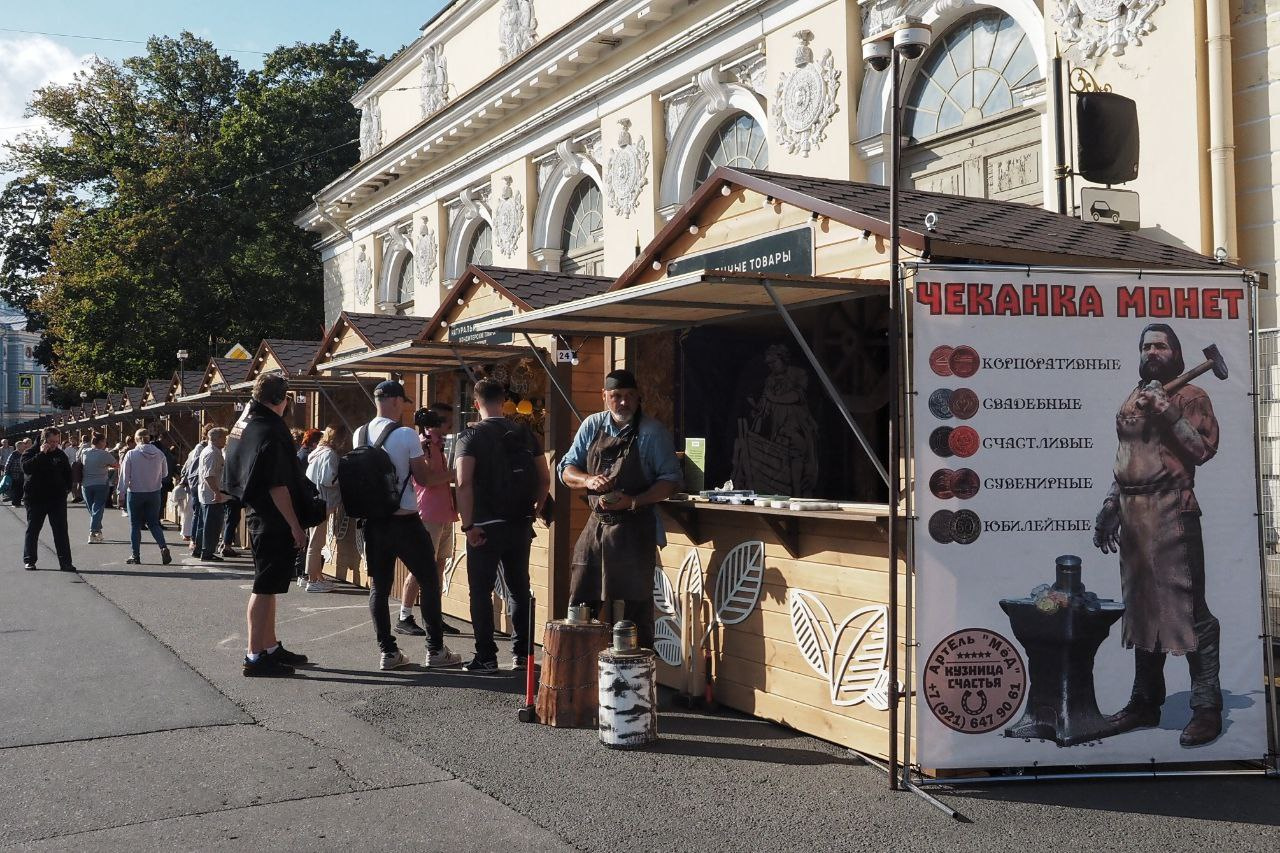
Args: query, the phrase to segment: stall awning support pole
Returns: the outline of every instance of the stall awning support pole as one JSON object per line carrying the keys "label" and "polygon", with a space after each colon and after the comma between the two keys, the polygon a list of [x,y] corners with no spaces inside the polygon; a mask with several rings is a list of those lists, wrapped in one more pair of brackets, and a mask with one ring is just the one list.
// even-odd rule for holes
{"label": "stall awning support pole", "polygon": [[583,422],[583,417],[574,404],[570,396],[561,385],[554,370],[545,360],[540,350],[534,343],[528,332],[522,333],[532,353],[567,406],[578,422]]}
{"label": "stall awning support pole", "polygon": [[886,468],[876,454],[862,430],[857,424],[837,389],[796,325],[783,303],[772,286],[766,281],[763,286],[773,301],[776,308],[819,379],[822,385],[886,485],[890,485],[890,479]]}
{"label": "stall awning support pole", "polygon": [[341,409],[329,394],[323,385],[316,385],[319,391],[329,403],[350,433],[354,433],[354,429],[346,418]]}
{"label": "stall awning support pole", "polygon": [[458,352],[456,349],[452,352],[470,382],[474,385],[477,380],[475,373]]}

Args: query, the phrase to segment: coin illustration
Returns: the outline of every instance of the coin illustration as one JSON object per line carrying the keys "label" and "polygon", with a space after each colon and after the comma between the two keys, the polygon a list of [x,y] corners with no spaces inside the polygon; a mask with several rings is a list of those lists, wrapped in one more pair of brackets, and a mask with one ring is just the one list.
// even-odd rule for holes
{"label": "coin illustration", "polygon": [[928,406],[930,411],[936,418],[943,419],[948,419],[952,417],[952,411],[949,405],[949,399],[952,393],[950,389],[940,388],[932,392],[928,399]]}
{"label": "coin illustration", "polygon": [[979,400],[977,394],[969,388],[959,388],[951,392],[948,403],[951,413],[957,418],[964,420],[971,418],[979,411]]}
{"label": "coin illustration", "polygon": [[943,468],[936,471],[930,476],[929,483],[929,487],[932,494],[939,499],[944,500],[954,497],[952,482],[954,472],[948,468]]}
{"label": "coin illustration", "polygon": [[952,529],[954,513],[948,510],[938,510],[929,518],[928,527],[930,535],[935,541],[941,544],[947,544],[953,542],[954,534]]}
{"label": "coin illustration", "polygon": [[957,543],[963,545],[971,544],[978,539],[981,532],[981,521],[978,515],[971,510],[966,509],[955,512],[951,520],[951,531],[952,539]]}
{"label": "coin illustration", "polygon": [[945,458],[955,455],[949,444],[949,439],[953,431],[951,427],[945,426],[939,426],[930,434],[929,441],[930,448],[936,455]]}
{"label": "coin illustration", "polygon": [[931,368],[936,375],[945,377],[953,375],[950,360],[954,350],[951,346],[942,345],[935,348],[931,353],[929,359],[929,363]]}
{"label": "coin illustration", "polygon": [[935,647],[921,668],[925,703],[940,723],[955,731],[967,734],[979,734],[996,730],[1013,718],[1025,699],[1028,681],[1026,666],[1018,649],[1011,641],[992,630],[984,628],[966,628],[944,637]]}
{"label": "coin illustration", "polygon": [[949,358],[949,367],[954,375],[961,378],[967,378],[972,376],[978,371],[980,364],[980,357],[976,350],[968,346],[955,347]]}
{"label": "coin illustration", "polygon": [[949,484],[951,491],[956,498],[966,500],[975,496],[980,489],[980,477],[972,468],[960,468],[951,473]]}
{"label": "coin illustration", "polygon": [[972,427],[966,426],[954,428],[948,437],[948,445],[951,451],[957,456],[964,458],[971,456],[979,450],[980,440],[979,435]]}

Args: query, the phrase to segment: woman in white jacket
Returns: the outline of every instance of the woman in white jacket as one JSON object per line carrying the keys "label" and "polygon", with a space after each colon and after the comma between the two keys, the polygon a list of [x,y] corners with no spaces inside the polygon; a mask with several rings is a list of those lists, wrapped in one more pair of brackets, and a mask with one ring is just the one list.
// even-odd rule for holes
{"label": "woman in white jacket", "polygon": [[348,429],[339,425],[329,425],[324,431],[318,446],[313,450],[308,458],[306,475],[316,486],[327,507],[326,519],[310,530],[306,559],[306,592],[330,592],[334,585],[323,577],[324,558],[322,552],[327,539],[329,523],[341,501],[340,492],[337,481],[339,460],[348,443]]}

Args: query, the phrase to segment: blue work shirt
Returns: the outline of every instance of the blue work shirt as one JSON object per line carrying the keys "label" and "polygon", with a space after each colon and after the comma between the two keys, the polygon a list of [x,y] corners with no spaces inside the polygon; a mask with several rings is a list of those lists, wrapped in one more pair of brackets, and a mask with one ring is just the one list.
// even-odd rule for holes
{"label": "blue work shirt", "polygon": [[[660,422],[646,415],[641,419],[636,444],[645,477],[652,483],[663,480],[679,483],[683,480],[680,464],[675,452],[672,436]],[[572,466],[587,472],[587,454],[590,447],[602,430],[611,437],[617,437],[624,427],[617,424],[607,410],[588,416],[581,424],[570,448],[560,460],[557,471],[562,483],[565,467]],[[655,513],[658,530],[658,543],[660,547],[666,544],[665,533],[659,516]]]}

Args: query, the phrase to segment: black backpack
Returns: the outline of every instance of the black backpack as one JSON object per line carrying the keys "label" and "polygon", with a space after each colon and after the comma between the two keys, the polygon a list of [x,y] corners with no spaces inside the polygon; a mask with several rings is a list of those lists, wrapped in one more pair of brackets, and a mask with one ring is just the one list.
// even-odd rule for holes
{"label": "black backpack", "polygon": [[474,428],[487,436],[492,457],[484,461],[484,484],[483,504],[499,520],[518,521],[532,518],[539,481],[536,461],[530,449],[530,442],[526,428],[510,423],[504,419],[500,422],[485,421]]}
{"label": "black backpack", "polygon": [[[339,460],[337,479],[344,509],[348,516],[358,519],[385,519],[393,515],[400,507],[401,496],[407,486],[409,477],[401,485],[394,463],[382,446],[400,424],[392,423],[387,426],[375,444],[356,447]],[[368,428],[363,427],[367,441]]]}

